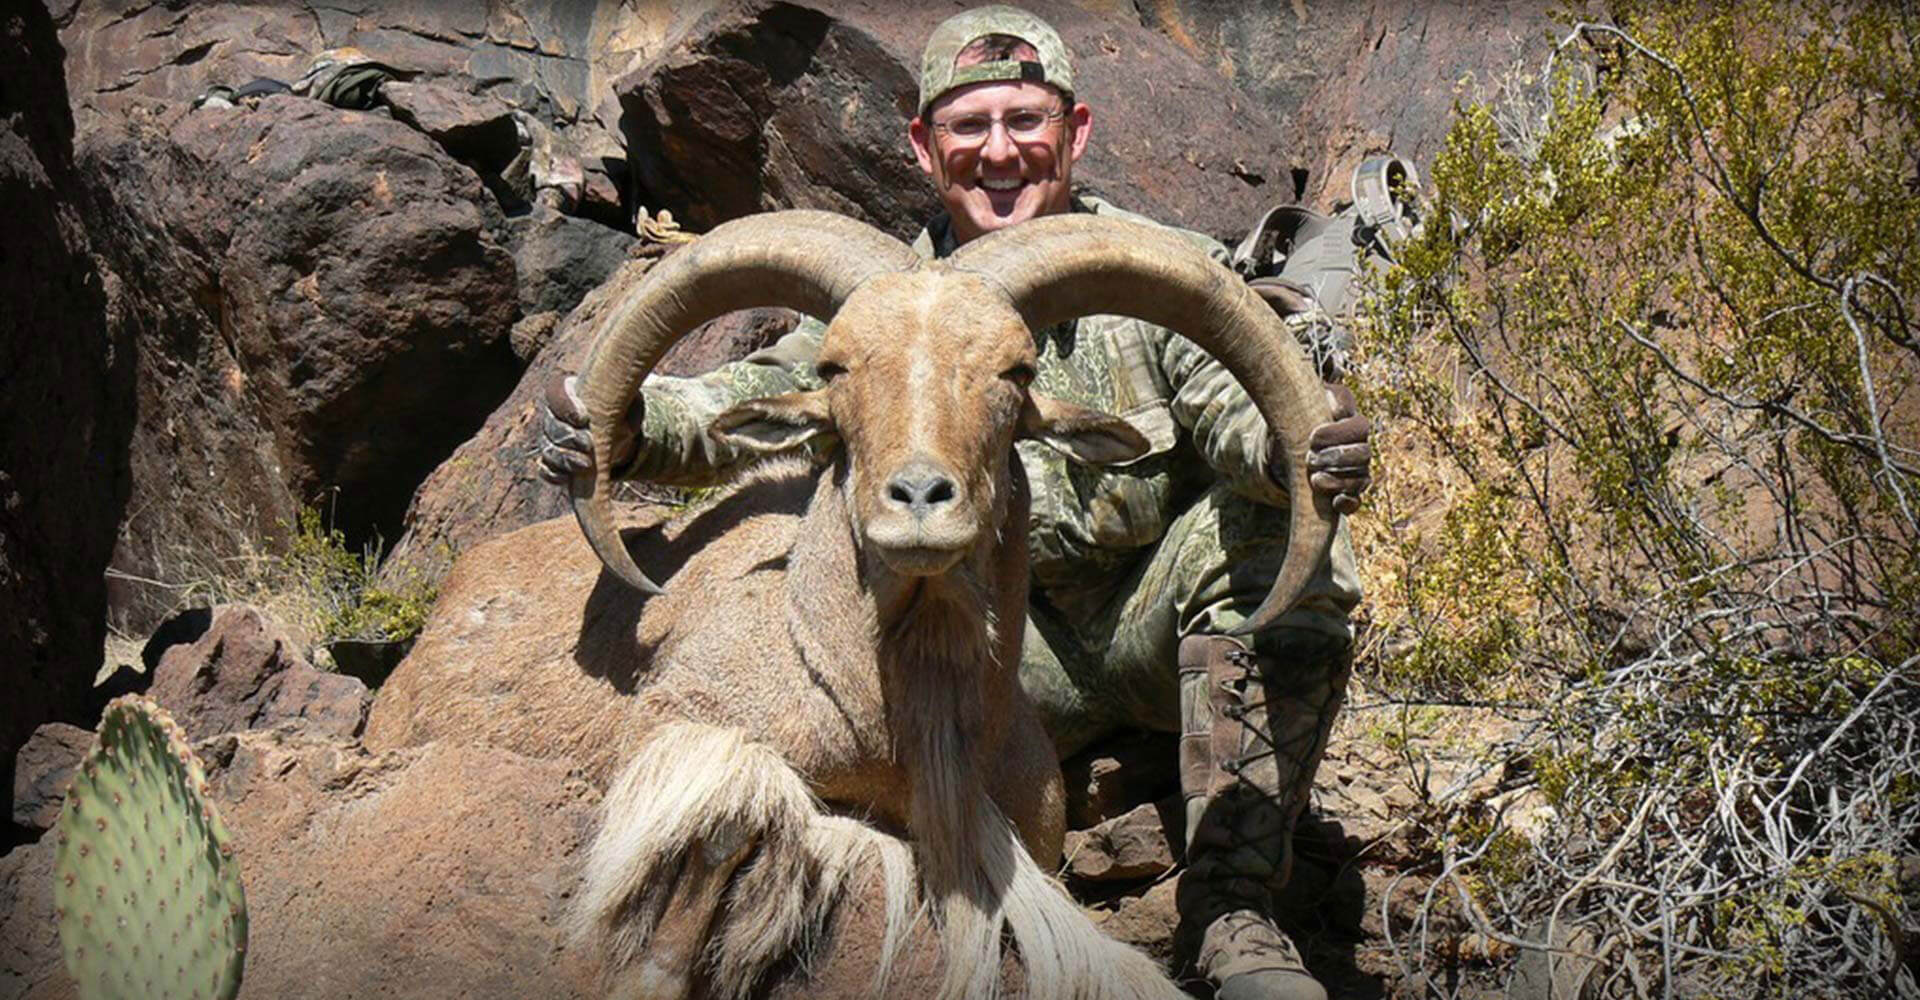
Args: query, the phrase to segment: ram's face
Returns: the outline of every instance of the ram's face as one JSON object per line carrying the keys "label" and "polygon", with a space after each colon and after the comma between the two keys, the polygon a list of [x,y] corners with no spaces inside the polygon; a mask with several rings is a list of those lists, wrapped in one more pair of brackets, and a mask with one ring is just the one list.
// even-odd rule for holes
{"label": "ram's face", "polygon": [[1027,401],[1035,356],[1032,336],[1001,294],[973,275],[928,271],[875,278],[849,299],[830,326],[817,361],[831,418],[846,450],[848,496],[863,543],[896,572],[915,576],[945,572],[985,534],[997,532],[1004,514],[1012,443]]}
{"label": "ram's face", "polygon": [[1001,289],[977,275],[933,265],[911,272],[876,276],[850,295],[828,327],[816,364],[825,388],[745,403],[714,420],[713,432],[739,447],[769,452],[832,434],[844,450],[845,491],[860,544],[896,573],[917,577],[944,573],[981,542],[997,543],[1008,508],[1013,441],[1019,436],[1041,440],[1083,462],[1126,462],[1146,451],[1146,441],[1117,418],[1032,393],[1036,347],[1024,321]]}

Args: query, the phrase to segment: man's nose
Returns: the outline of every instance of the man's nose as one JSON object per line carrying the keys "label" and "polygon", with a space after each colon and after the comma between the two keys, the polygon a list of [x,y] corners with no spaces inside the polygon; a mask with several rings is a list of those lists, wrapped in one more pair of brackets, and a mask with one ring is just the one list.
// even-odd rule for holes
{"label": "man's nose", "polygon": [[1019,154],[1019,146],[1013,139],[1005,123],[995,119],[989,126],[989,132],[981,151],[981,158],[996,162],[1005,162],[1017,159]]}

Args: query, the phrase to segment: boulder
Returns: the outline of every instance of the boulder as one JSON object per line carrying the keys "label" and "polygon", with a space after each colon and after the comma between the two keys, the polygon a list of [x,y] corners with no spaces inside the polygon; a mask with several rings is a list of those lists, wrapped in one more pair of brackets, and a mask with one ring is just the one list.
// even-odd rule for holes
{"label": "boulder", "polygon": [[[302,725],[224,735],[197,744],[217,807],[235,835],[249,910],[249,949],[241,997],[596,997],[597,958],[570,943],[564,930],[586,848],[596,827],[599,792],[564,760],[535,760],[499,749],[447,743],[377,753]],[[66,1000],[77,994],[62,962],[52,909],[54,837],[48,836],[0,858],[0,996]],[[761,994],[771,999],[868,996],[879,951],[884,908],[877,876],[858,882],[828,927],[814,963],[779,969]],[[889,997],[937,993],[941,973],[932,924],[916,920],[890,984]],[[1002,965],[1002,993],[1020,996],[1020,963],[1009,953]]]}
{"label": "boulder", "polygon": [[470,94],[437,84],[389,81],[380,90],[395,119],[428,135],[448,154],[484,172],[497,173],[509,163],[520,149],[511,107],[494,97]]}
{"label": "boulder", "polygon": [[[817,3],[737,0],[690,20],[663,42],[654,58],[617,80],[633,171],[649,206],[669,208],[696,230],[751,212],[782,208],[824,208],[860,218],[908,240],[938,205],[906,142],[906,122],[915,113],[919,51],[932,27],[962,4],[896,5],[869,0],[823,0]],[[1172,43],[1129,18],[1110,17],[1058,0],[1029,5],[1053,24],[1074,53],[1078,95],[1095,109],[1096,140],[1074,174],[1084,188],[1163,221],[1221,235],[1245,229],[1255,213],[1288,186],[1278,127],[1231,86]]]}
{"label": "boulder", "polygon": [[753,2],[723,5],[670,37],[659,56],[614,84],[629,125],[630,164],[653,207],[666,207],[697,231],[741,215],[781,208],[819,208],[849,214],[907,239],[927,211],[929,190],[905,145],[904,121],[912,114],[912,77],[899,54],[890,52],[863,26],[809,5]]}
{"label": "boulder", "polygon": [[590,292],[605,283],[626,261],[636,239],[631,235],[586,219],[566,215],[544,204],[535,203],[528,215],[512,220],[513,252],[516,267],[518,303],[523,316],[554,312],[564,317]]}
{"label": "boulder", "polygon": [[[516,349],[531,359],[518,385],[472,438],[465,442],[421,483],[407,512],[404,532],[392,548],[383,573],[417,573],[428,580],[442,577],[458,556],[476,543],[569,512],[565,490],[538,478],[536,462],[540,433],[540,408],[548,381],[556,372],[575,373],[583,367],[594,336],[652,265],[662,247],[642,242],[605,283],[587,295],[557,327],[532,317],[515,331]],[[690,375],[741,357],[768,344],[792,328],[799,315],[784,309],[755,309],[722,316],[688,335],[663,358],[656,371],[666,375]]]}
{"label": "boulder", "polygon": [[6,219],[6,236],[0,240],[0,438],[0,609],[0,662],[9,681],[0,714],[0,776],[11,787],[13,754],[38,726],[51,720],[85,721],[92,679],[102,664],[107,595],[104,574],[129,486],[126,450],[134,422],[131,332],[106,323],[102,274],[90,254],[83,170],[74,163],[74,132],[62,70],[63,51],[42,4],[9,5],[0,16],[0,218]]}
{"label": "boulder", "polygon": [[58,817],[74,772],[90,747],[93,735],[90,731],[63,723],[49,723],[38,727],[13,759],[12,820],[17,827],[36,832],[48,830]]}
{"label": "boulder", "polygon": [[507,339],[516,314],[513,262],[501,245],[503,221],[473,174],[421,134],[382,116],[338,109],[296,97],[278,96],[253,109],[207,110],[101,127],[83,140],[79,167],[99,189],[90,223],[107,287],[107,322],[136,342],[138,422],[130,449],[132,496],[114,559],[113,609],[124,631],[143,632],[171,608],[181,587],[217,580],[226,558],[252,554],[262,540],[283,536],[302,504],[322,505],[352,543],[395,532],[413,485],[474,429],[512,385],[517,369]]}
{"label": "boulder", "polygon": [[303,720],[315,731],[345,737],[358,735],[365,721],[371,697],[365,685],[356,678],[317,670],[302,658],[300,644],[253,606],[233,605],[220,609],[207,633],[192,644],[172,647],[161,659],[148,694],[175,717],[191,738],[201,739],[222,733],[271,726],[290,720]]}
{"label": "boulder", "polygon": [[13,849],[0,859],[0,996],[37,1000],[71,1000],[79,994],[64,966],[53,906],[55,844],[52,837],[43,837],[39,842]]}
{"label": "boulder", "polygon": [[1065,836],[1066,873],[1072,878],[1090,882],[1124,882],[1159,877],[1171,871],[1177,862],[1175,845],[1183,835],[1184,827],[1182,799],[1176,794],[1156,803],[1141,804],[1088,830],[1072,830]]}
{"label": "boulder", "polygon": [[1381,6],[1372,2],[1335,3],[1248,4],[1211,0],[1165,0],[1133,8],[1141,22],[1237,87],[1275,122],[1289,122],[1316,87],[1330,74],[1342,70],[1342,61],[1351,57],[1347,44]]}
{"label": "boulder", "polygon": [[[447,746],[372,755],[349,740],[293,727],[224,736],[198,745],[219,810],[235,835],[249,910],[249,945],[242,997],[590,997],[595,965],[569,947],[562,927],[566,908],[575,891],[580,853],[592,832],[598,794],[563,763],[536,761],[495,750]],[[52,835],[0,860],[0,925],[6,944],[0,956],[0,991],[9,996],[70,997],[75,993],[62,965],[52,912]]]}
{"label": "boulder", "polygon": [[723,316],[701,327],[675,345],[661,361],[656,371],[663,375],[686,377],[699,375],[723,364],[738,360],[775,342],[795,328],[802,319],[801,314],[790,309],[771,307],[743,310]]}

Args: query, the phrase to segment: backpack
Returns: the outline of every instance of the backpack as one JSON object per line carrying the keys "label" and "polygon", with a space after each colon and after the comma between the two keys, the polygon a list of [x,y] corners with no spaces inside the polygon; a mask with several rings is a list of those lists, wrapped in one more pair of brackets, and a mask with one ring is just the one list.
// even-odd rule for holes
{"label": "backpack", "polygon": [[1369,253],[1390,261],[1394,247],[1412,235],[1419,221],[1411,200],[1420,182],[1412,165],[1392,155],[1370,157],[1357,167],[1351,181],[1352,200],[1329,216],[1295,205],[1276,206],[1263,213],[1232,253],[1231,264],[1255,291],[1273,305],[1308,350],[1325,380],[1336,381],[1347,371],[1352,345],[1351,333],[1335,317],[1345,316],[1356,291],[1360,264]]}
{"label": "backpack", "polygon": [[412,75],[370,59],[358,50],[350,47],[325,51],[315,56],[308,70],[291,88],[294,93],[310,97],[341,108],[355,110],[369,110],[381,104],[380,88],[389,80],[406,79]]}

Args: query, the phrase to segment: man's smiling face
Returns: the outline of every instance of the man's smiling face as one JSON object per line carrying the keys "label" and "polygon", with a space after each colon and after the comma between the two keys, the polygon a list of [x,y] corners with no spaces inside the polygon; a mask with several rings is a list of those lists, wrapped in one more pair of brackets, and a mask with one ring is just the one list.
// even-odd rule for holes
{"label": "man's smiling face", "polygon": [[[954,236],[960,243],[1031,218],[1069,210],[1071,167],[1085,149],[1091,116],[1085,103],[1066,107],[1060,92],[1047,84],[1026,81],[981,82],[954,89],[933,102],[926,115],[910,122],[909,135],[921,168],[930,176],[952,221]],[[985,121],[985,135],[968,136],[969,127],[976,128]]]}

